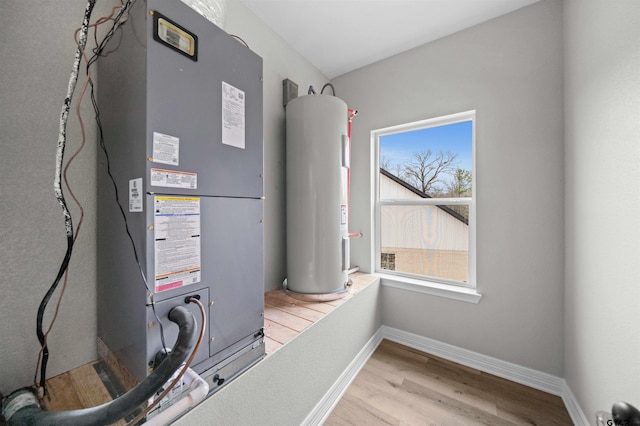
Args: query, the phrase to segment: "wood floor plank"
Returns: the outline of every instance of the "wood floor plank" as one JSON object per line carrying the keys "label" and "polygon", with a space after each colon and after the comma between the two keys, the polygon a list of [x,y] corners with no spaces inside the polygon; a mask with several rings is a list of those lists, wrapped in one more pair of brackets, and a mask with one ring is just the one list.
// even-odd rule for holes
{"label": "wood floor plank", "polygon": [[312,324],[312,321],[307,320],[286,312],[280,310],[265,303],[265,320],[267,319],[275,323],[285,326],[294,330],[300,332]]}
{"label": "wood floor plank", "polygon": [[265,294],[269,296],[269,297],[276,298],[283,301],[295,304],[299,306],[303,306],[310,309],[327,314],[332,311],[336,307],[322,302],[310,302],[302,301],[292,298],[284,293],[281,289],[275,289],[277,290],[272,290]]}
{"label": "wood floor plank", "polygon": [[279,309],[297,316],[312,322],[316,322],[325,316],[325,314],[321,312],[307,308],[307,307],[294,304],[294,303],[283,301],[283,300],[266,295],[265,298],[265,305]]}
{"label": "wood floor plank", "polygon": [[73,386],[69,372],[66,372],[47,380],[47,388],[48,396],[45,397],[44,401],[44,405],[47,410],[54,411],[59,411],[79,409],[84,408]]}
{"label": "wood floor plank", "polygon": [[271,339],[281,344],[284,344],[296,337],[299,333],[294,330],[272,321],[265,319],[264,322],[264,331],[266,336]]}
{"label": "wood floor plank", "polygon": [[[495,397],[492,393],[465,384],[459,381],[438,373],[438,370],[432,371],[434,357],[408,348],[403,350],[401,345],[396,344],[390,345],[384,340],[378,349],[369,360],[368,364],[380,371],[386,369],[406,378],[410,379],[419,384],[426,386],[447,396],[455,398],[465,403],[493,414],[497,414],[497,409]],[[478,375],[479,371],[472,369],[465,369],[469,374]]]}
{"label": "wood floor plank", "polygon": [[[48,410],[57,412],[60,411],[75,410],[94,407],[113,400],[104,386],[99,376],[93,367],[94,362],[92,362],[54,377],[47,380],[47,388],[50,397],[45,398],[43,406]],[[126,425],[126,420],[120,420],[113,425],[117,426]]]}
{"label": "wood floor plank", "polygon": [[460,419],[462,423],[470,425],[474,424],[492,426],[511,426],[510,422],[501,418],[496,415],[465,403],[461,400],[449,397],[438,392],[409,380],[404,380],[401,389],[411,395],[411,399],[413,399],[417,402],[426,404],[432,407],[437,407],[443,414],[442,418],[437,419],[440,423],[445,422],[452,418]]}
{"label": "wood floor plank", "polygon": [[345,407],[341,399],[335,409],[336,415],[331,414],[326,422],[331,426],[357,424],[347,412],[359,410],[369,416],[372,412],[385,415],[378,416],[387,422],[377,422],[376,417],[371,418],[371,424],[384,424],[450,426],[494,425],[498,426],[515,425],[535,425],[564,426],[573,424],[561,398],[467,367],[391,342],[384,340],[369,359],[344,394]]}
{"label": "wood floor plank", "polygon": [[[496,396],[491,393],[464,384],[432,372],[418,365],[406,365],[395,371],[404,378],[412,380],[418,384],[432,389],[442,394],[460,401],[495,415],[497,414]],[[369,362],[373,368],[382,369],[387,368],[386,364],[374,356],[370,358]]]}
{"label": "wood floor plank", "polygon": [[323,424],[327,426],[351,425],[356,426],[366,425],[373,426],[382,426],[386,425],[397,426],[401,425],[399,420],[356,397],[351,395],[345,395],[341,401],[341,403],[334,411],[331,417]]}
{"label": "wood floor plank", "polygon": [[339,299],[323,302],[327,304],[328,305],[330,305],[335,307],[339,306],[352,297],[353,297],[353,294],[348,293],[343,297]]}
{"label": "wood floor plank", "polygon": [[281,343],[276,341],[268,336],[266,336],[265,341],[265,349],[266,355],[268,355],[272,354],[282,347],[284,345]]}
{"label": "wood floor plank", "polygon": [[[514,393],[506,395],[502,394],[497,397],[497,403],[498,415],[519,425],[537,425],[562,426],[572,424],[571,419],[560,397],[547,394],[548,396],[557,400],[549,403],[540,402],[530,391],[522,394]],[[532,398],[527,398],[528,394]],[[557,405],[557,401],[561,403]]]}
{"label": "wood floor plank", "polygon": [[93,367],[93,363],[90,363],[70,371],[70,377],[72,385],[75,389],[81,402],[85,408],[92,407],[103,404],[112,400],[111,396],[103,384],[100,378]]}
{"label": "wood floor plank", "polygon": [[[389,372],[384,372],[380,375],[373,368],[369,369],[366,365],[352,384],[348,392],[359,398],[379,410],[395,418],[402,424],[416,425],[427,424],[441,424],[460,425],[483,424],[488,423],[470,423],[469,416],[463,420],[457,419],[450,420],[450,413],[445,406],[439,403],[437,398],[426,398],[417,394],[415,390],[405,384],[406,380],[401,377]],[[447,419],[445,423],[441,423],[443,419]]]}
{"label": "wood floor plank", "polygon": [[367,287],[370,283],[370,279],[367,275],[357,274],[353,274],[349,276],[352,281],[352,288],[357,292]]}
{"label": "wood floor plank", "polygon": [[[377,386],[370,381],[366,383],[356,379],[351,385],[348,392],[359,398],[377,409],[398,420],[401,425],[437,425],[443,423],[437,423],[438,419],[448,418],[446,411],[439,407],[415,396],[400,387],[393,388],[390,392],[386,392],[385,388]],[[457,426],[469,426],[458,419],[454,418],[447,422],[446,425]]]}

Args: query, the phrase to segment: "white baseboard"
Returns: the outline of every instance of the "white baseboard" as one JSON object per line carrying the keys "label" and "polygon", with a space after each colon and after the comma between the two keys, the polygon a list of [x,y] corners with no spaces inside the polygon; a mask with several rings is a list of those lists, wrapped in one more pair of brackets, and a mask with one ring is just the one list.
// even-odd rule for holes
{"label": "white baseboard", "polygon": [[[587,426],[591,424],[585,415],[578,402],[565,380],[562,396],[562,399],[572,420],[574,425]],[[595,420],[595,414],[594,416],[594,422]]]}
{"label": "white baseboard", "polygon": [[386,326],[381,326],[383,339],[384,338],[457,363],[489,373],[505,379],[561,397],[574,424],[578,426],[586,426],[590,424],[575,397],[571,391],[565,379],[525,367],[454,346],[421,336]]}
{"label": "white baseboard", "polygon": [[318,425],[322,425],[326,419],[331,413],[349,386],[383,339],[381,327],[371,338],[328,391],[301,424],[307,426]]}
{"label": "white baseboard", "polygon": [[350,384],[384,338],[442,358],[518,383],[561,397],[574,424],[580,426],[586,426],[590,424],[583,412],[565,380],[562,378],[451,345],[401,330],[385,326],[381,326],[360,352],[303,422],[302,425],[321,425],[331,413]]}
{"label": "white baseboard", "polygon": [[384,338],[457,363],[473,368],[558,396],[562,396],[564,384],[564,379],[552,375],[514,364],[438,341],[390,327],[382,326]]}

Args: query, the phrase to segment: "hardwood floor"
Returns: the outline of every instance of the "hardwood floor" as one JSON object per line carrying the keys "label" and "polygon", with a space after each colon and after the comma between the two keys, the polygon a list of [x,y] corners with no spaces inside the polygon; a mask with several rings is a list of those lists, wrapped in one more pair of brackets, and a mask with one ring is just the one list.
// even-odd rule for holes
{"label": "hardwood floor", "polygon": [[[43,401],[43,408],[50,411],[58,411],[73,410],[94,407],[109,402],[115,397],[125,392],[124,388],[115,381],[115,376],[107,374],[108,367],[103,361],[99,360],[61,374],[47,380],[48,395]],[[123,419],[113,425],[126,425],[127,421]],[[129,416],[129,420],[136,416]]]}
{"label": "hardwood floor", "polygon": [[435,426],[504,425],[573,425],[561,398],[467,367],[436,357],[390,341],[384,340],[357,376],[325,423],[325,426],[352,425],[431,425]]}

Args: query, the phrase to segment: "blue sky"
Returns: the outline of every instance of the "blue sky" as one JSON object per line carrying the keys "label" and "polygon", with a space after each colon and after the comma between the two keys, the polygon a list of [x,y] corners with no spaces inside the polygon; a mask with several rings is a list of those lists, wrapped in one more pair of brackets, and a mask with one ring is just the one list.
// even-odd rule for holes
{"label": "blue sky", "polygon": [[384,136],[380,138],[380,158],[388,160],[392,163],[404,163],[410,160],[414,152],[420,152],[430,149],[434,155],[441,151],[450,151],[457,155],[458,167],[468,170],[472,170],[472,121],[458,123]]}

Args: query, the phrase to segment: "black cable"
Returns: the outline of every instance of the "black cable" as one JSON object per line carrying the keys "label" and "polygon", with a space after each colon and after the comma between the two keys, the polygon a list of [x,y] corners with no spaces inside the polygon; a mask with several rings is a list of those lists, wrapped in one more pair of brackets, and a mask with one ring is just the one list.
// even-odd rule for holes
{"label": "black cable", "polygon": [[230,36],[235,38],[241,42],[248,48],[250,48],[246,42],[240,37],[236,35],[233,34],[229,34]]}
{"label": "black cable", "polygon": [[61,184],[62,167],[66,142],[66,131],[71,102],[77,81],[81,58],[86,44],[90,19],[96,0],[88,0],[85,10],[79,41],[65,99],[63,105],[60,117],[60,125],[56,158],[56,174],[54,180],[54,192],[63,212],[67,238],[67,249],[57,275],[41,302],[37,313],[36,324],[36,333],[42,349],[42,354],[40,366],[40,386],[46,394],[46,370],[49,354],[48,348],[43,330],[43,319],[46,308],[61,279],[68,267],[72,252],[74,236],[72,219],[65,200]]}
{"label": "black cable", "polygon": [[91,88],[90,94],[95,114],[95,118],[98,129],[99,143],[100,147],[105,154],[107,174],[113,186],[115,194],[115,199],[124,222],[126,233],[131,243],[136,263],[138,267],[150,300],[150,304],[154,315],[160,327],[160,335],[162,345],[166,355],[166,348],[163,325],[156,312],[153,293],[150,289],[145,273],[139,258],[136,246],[128,225],[128,221],[124,209],[120,200],[119,193],[115,179],[111,171],[111,166],[110,159],[105,142],[103,128],[101,123],[99,110],[95,95],[94,85],[92,79],[89,79],[89,84]]}
{"label": "black cable", "polygon": [[[37,336],[42,348],[42,356],[40,360],[40,386],[46,395],[46,369],[49,356],[49,352],[43,331],[43,320],[46,308],[62,277],[68,268],[74,243],[74,235],[72,219],[60,184],[62,167],[66,142],[66,129],[71,102],[77,81],[80,62],[86,45],[90,19],[96,0],[88,0],[78,42],[78,46],[69,83],[67,95],[64,101],[60,121],[60,131],[58,141],[58,150],[56,158],[56,174],[54,182],[54,191],[64,213],[67,236],[67,249],[56,278],[42,300],[38,310],[37,319]],[[110,52],[103,55],[103,51],[115,33],[126,21],[123,17],[137,0],[128,0],[121,8],[119,12],[113,20],[113,24],[99,45],[93,49],[93,55],[87,62],[86,70],[88,76],[90,67],[100,57],[107,56]],[[161,339],[164,351],[166,351],[163,326],[156,312],[153,295],[149,288],[146,277],[142,268],[133,239],[129,231],[124,211],[118,197],[116,184],[108,166],[109,175],[116,190],[116,200],[125,221],[125,227],[133,247],[134,255],[150,298],[150,302],[154,315],[160,326]],[[99,112],[95,98],[93,81],[89,77],[88,81],[92,89],[91,96],[100,132],[101,144],[108,161],[108,155],[104,143],[102,127],[99,118]]]}
{"label": "black cable", "polygon": [[[115,194],[115,199],[124,222],[126,233],[131,243],[135,260],[137,265],[148,295],[153,314],[159,324],[162,349],[166,353],[166,346],[164,334],[164,328],[156,311],[153,293],[150,289],[145,273],[139,258],[136,246],[128,225],[128,221],[123,207],[120,201],[119,193],[115,179],[111,172],[110,157],[105,143],[103,127],[101,122],[99,109],[95,95],[95,90],[93,80],[89,77],[88,82],[91,87],[91,92],[90,92],[92,104],[95,114],[95,118],[98,129],[99,141],[100,147],[105,154],[107,169],[107,174],[113,186]],[[97,61],[100,57],[104,57],[110,53],[104,54],[102,53],[121,25],[127,21],[122,21],[122,16],[129,11],[131,7],[135,4],[136,0],[128,0],[115,18],[112,26],[99,45],[93,50],[94,54],[87,62],[87,75],[91,65]]]}
{"label": "black cable", "polygon": [[87,69],[101,57],[105,57],[112,52],[107,52],[107,54],[102,53],[106,46],[119,28],[122,25],[127,21],[127,19],[123,20],[122,18],[124,14],[129,12],[130,8],[135,4],[136,0],[128,0],[122,7],[117,15],[113,18],[113,22],[112,26],[109,30],[105,35],[103,39],[98,46],[93,49],[93,55],[88,61],[87,65]]}
{"label": "black cable", "polygon": [[322,95],[326,87],[331,87],[333,94],[333,96],[336,96],[336,94],[334,86],[330,83],[327,83],[322,87],[321,92]]}

